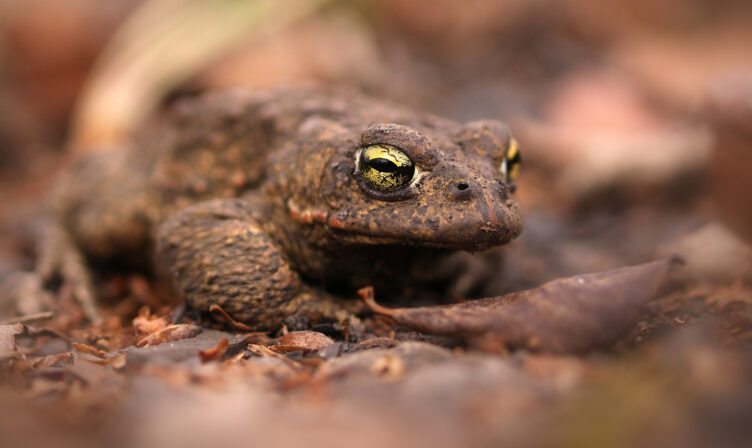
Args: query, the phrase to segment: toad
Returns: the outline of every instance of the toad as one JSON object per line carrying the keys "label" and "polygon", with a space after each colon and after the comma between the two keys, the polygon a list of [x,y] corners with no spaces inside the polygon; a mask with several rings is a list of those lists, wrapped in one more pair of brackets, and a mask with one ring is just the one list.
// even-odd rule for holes
{"label": "toad", "polygon": [[341,318],[349,298],[357,288],[372,284],[381,293],[406,294],[420,285],[415,266],[434,266],[460,251],[477,252],[507,243],[521,233],[521,221],[513,183],[520,166],[519,148],[505,123],[487,120],[461,124],[354,93],[302,88],[288,88],[262,92],[234,91],[210,94],[179,103],[162,123],[143,133],[130,147],[91,156],[76,163],[62,180],[55,203],[60,238],[67,242],[66,254],[74,250],[82,256],[42,256],[47,275],[57,266],[78,296],[92,295],[89,280],[84,274],[83,264],[104,261],[133,264],[163,273],[190,308],[203,311],[216,304],[236,319],[262,331],[277,328],[288,316],[300,316],[310,322]]}

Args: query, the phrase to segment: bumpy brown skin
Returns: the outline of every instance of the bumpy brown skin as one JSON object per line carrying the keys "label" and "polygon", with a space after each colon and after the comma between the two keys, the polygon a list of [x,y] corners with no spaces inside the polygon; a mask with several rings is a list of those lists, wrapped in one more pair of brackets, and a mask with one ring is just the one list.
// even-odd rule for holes
{"label": "bumpy brown skin", "polygon": [[[373,284],[380,292],[400,290],[417,266],[449,256],[456,251],[479,251],[508,242],[521,232],[521,220],[516,201],[498,169],[511,140],[507,125],[493,121],[479,121],[463,125],[349,92],[334,92],[315,89],[284,89],[260,93],[237,91],[209,95],[180,104],[166,122],[121,153],[110,153],[82,162],[71,174],[57,201],[59,217],[79,248],[91,257],[127,259],[148,263],[151,258],[170,276],[175,287],[191,307],[204,310],[217,303],[237,319],[261,329],[274,329],[289,315],[299,314],[314,320],[336,318],[339,307],[325,290],[347,290]],[[402,190],[386,193],[370,190],[356,170],[356,156],[363,146],[376,143],[394,145],[410,157],[420,173],[418,180]]]}

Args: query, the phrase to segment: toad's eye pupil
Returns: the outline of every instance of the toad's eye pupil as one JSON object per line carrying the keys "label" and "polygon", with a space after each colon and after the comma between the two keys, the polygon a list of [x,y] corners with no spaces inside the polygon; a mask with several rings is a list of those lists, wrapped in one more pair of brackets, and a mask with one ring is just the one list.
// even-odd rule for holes
{"label": "toad's eye pupil", "polygon": [[393,146],[385,144],[378,144],[365,147],[359,153],[357,164],[361,178],[369,189],[385,192],[393,192],[408,186],[415,176],[416,169],[411,159],[401,150]]}
{"label": "toad's eye pupil", "polygon": [[368,162],[369,166],[378,171],[386,173],[391,173],[396,172],[399,168],[395,163],[385,158],[376,158],[372,159]]}

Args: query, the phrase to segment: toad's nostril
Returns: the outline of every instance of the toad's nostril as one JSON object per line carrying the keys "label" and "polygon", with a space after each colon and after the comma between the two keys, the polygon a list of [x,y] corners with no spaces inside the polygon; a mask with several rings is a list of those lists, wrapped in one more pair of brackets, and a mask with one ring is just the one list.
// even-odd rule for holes
{"label": "toad's nostril", "polygon": [[471,199],[474,195],[476,189],[468,182],[464,180],[460,181],[457,181],[450,184],[448,194],[449,192],[449,197],[453,200],[467,200]]}

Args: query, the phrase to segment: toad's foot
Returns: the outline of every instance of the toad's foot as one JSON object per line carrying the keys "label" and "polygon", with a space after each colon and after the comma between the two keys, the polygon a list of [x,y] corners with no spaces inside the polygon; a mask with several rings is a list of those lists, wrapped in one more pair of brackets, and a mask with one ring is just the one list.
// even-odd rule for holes
{"label": "toad's foot", "polygon": [[96,305],[96,297],[92,283],[90,272],[83,255],[75,245],[68,234],[61,227],[54,225],[49,225],[42,230],[35,269],[35,273],[44,284],[48,284],[59,276],[63,283],[71,288],[73,297],[78,303],[85,317],[94,324],[100,323],[102,319]]}
{"label": "toad's foot", "polygon": [[50,293],[45,289],[42,281],[38,275],[32,272],[17,270],[0,277],[0,318],[6,318],[5,314],[16,316],[27,316],[41,313],[51,307],[53,299]]}

